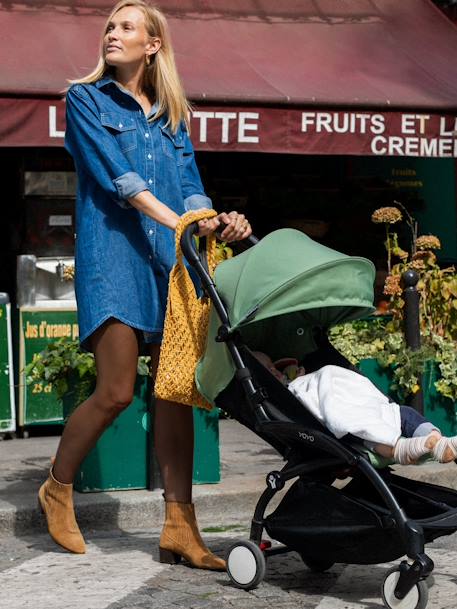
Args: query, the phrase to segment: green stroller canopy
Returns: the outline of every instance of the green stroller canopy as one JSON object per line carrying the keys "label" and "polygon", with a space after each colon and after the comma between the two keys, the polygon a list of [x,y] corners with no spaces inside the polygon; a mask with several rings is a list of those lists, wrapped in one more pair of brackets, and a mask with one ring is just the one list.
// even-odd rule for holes
{"label": "green stroller canopy", "polygon": [[[371,261],[358,257],[351,257],[321,245],[299,231],[291,229],[281,229],[269,234],[256,245],[241,254],[218,265],[214,279],[218,293],[227,309],[231,330],[239,330],[245,343],[252,349],[266,352],[273,359],[289,356],[299,359],[316,349],[312,333],[315,328],[327,328],[338,323],[363,317],[373,312],[373,288],[375,269]],[[209,402],[214,403],[217,396],[230,382],[235,372],[235,367],[226,345],[215,341],[221,322],[213,306],[211,313],[206,350],[196,369],[196,386]]]}

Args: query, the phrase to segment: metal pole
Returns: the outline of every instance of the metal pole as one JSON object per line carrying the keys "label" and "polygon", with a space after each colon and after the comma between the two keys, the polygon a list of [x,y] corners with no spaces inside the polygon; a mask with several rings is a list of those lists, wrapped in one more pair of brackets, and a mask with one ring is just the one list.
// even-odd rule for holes
{"label": "metal pole", "polygon": [[[402,274],[403,295],[405,303],[404,314],[404,328],[406,344],[413,351],[420,349],[421,343],[419,309],[420,295],[416,288],[419,278],[418,273],[411,269]],[[423,415],[424,410],[423,393],[421,388],[417,393],[411,396],[410,401],[410,405]],[[419,384],[422,388],[422,379],[419,379]]]}

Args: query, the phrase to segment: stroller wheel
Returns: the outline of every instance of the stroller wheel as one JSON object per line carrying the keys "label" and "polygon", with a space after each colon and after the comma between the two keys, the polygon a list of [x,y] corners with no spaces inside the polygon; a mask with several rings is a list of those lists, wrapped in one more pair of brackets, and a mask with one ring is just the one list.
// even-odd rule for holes
{"label": "stroller wheel", "polygon": [[428,602],[428,586],[426,581],[421,580],[411,589],[404,599],[397,599],[394,593],[396,585],[400,576],[400,572],[397,566],[388,571],[383,583],[382,594],[383,602],[388,609],[425,609]]}
{"label": "stroller wheel", "polygon": [[236,586],[246,590],[255,589],[264,578],[266,570],[266,564],[265,555],[258,545],[249,540],[238,542],[231,547],[227,554],[227,572],[231,580]]}
{"label": "stroller wheel", "polygon": [[322,573],[326,571],[332,567],[335,563],[332,561],[318,560],[314,560],[308,556],[300,554],[300,556],[303,562],[309,570],[315,573]]}

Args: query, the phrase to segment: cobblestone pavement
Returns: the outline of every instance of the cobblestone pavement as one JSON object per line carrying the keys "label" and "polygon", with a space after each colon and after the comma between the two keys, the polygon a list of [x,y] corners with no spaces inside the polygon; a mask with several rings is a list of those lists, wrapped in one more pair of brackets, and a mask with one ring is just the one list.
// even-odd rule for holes
{"label": "cobblestone pavement", "polygon": [[[328,572],[317,575],[308,571],[295,553],[270,557],[266,577],[256,590],[248,592],[233,587],[224,573],[205,572],[182,566],[163,565],[158,562],[157,549],[159,532],[154,530],[125,532],[87,534],[88,550],[86,555],[78,556],[61,551],[46,535],[18,538],[0,538],[0,606],[6,609],[249,609],[266,609],[276,605],[282,609],[374,609],[382,607],[380,591],[382,580],[389,565],[369,566],[354,566],[336,565]],[[429,553],[435,562],[434,584],[430,591],[429,609],[457,609],[457,545],[452,537],[440,541],[429,547]],[[247,537],[247,531],[240,529],[229,531],[204,533],[208,544],[216,553],[224,554],[234,539]]]}

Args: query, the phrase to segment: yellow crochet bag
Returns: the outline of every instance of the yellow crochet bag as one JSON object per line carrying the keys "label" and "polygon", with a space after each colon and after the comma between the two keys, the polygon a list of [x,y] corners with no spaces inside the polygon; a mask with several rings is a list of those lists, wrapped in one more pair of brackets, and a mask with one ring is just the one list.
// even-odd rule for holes
{"label": "yellow crochet bag", "polygon": [[[168,295],[163,337],[154,391],[157,398],[189,405],[194,405],[210,410],[212,407],[197,390],[194,375],[196,366],[205,349],[211,303],[206,296],[198,298],[194,284],[184,263],[180,243],[182,233],[188,225],[201,219],[214,217],[218,214],[213,210],[206,209],[187,212],[181,217],[176,228],[176,262],[170,274]],[[207,237],[207,256],[209,273],[213,274],[216,264],[216,239],[214,233]]]}

